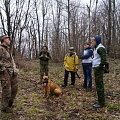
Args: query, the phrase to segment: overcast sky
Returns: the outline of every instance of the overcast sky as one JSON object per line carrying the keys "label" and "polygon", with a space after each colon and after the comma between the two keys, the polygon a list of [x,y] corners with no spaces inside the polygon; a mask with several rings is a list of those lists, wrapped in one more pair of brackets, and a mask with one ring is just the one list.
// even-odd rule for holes
{"label": "overcast sky", "polygon": [[[82,4],[89,5],[90,4],[90,0],[79,0],[81,1]],[[96,0],[91,0],[91,4],[95,4],[94,5],[96,4]],[[98,5],[101,1],[102,0],[98,0]],[[76,0],[78,1],[80,1],[78,0]]]}
{"label": "overcast sky", "polygon": [[90,3],[90,0],[81,0],[81,3],[88,4]]}

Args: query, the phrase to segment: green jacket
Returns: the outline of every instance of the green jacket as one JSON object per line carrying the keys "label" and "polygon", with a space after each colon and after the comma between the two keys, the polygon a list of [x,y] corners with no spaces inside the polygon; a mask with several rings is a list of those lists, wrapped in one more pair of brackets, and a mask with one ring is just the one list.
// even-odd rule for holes
{"label": "green jacket", "polygon": [[[47,51],[41,51],[39,54],[40,64],[43,65],[48,65],[48,62],[51,58],[50,53]],[[47,54],[47,58],[45,57]],[[40,56],[43,55],[43,57]]]}

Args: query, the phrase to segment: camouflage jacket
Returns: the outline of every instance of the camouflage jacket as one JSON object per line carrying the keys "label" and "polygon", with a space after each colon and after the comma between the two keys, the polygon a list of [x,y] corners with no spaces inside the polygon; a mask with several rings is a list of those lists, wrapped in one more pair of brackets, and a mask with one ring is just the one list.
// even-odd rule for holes
{"label": "camouflage jacket", "polygon": [[106,49],[101,47],[97,50],[97,51],[101,58],[101,62],[99,66],[99,67],[103,67],[105,65],[106,61]]}
{"label": "camouflage jacket", "polygon": [[13,68],[12,59],[9,52],[8,47],[4,45],[0,45],[0,72],[2,72],[8,69],[11,71],[13,71]]}
{"label": "camouflage jacket", "polygon": [[[41,51],[39,54],[40,64],[43,65],[47,65],[49,60],[51,59],[50,53],[47,51]],[[47,58],[45,57],[47,54]],[[40,56],[43,55],[43,57]]]}

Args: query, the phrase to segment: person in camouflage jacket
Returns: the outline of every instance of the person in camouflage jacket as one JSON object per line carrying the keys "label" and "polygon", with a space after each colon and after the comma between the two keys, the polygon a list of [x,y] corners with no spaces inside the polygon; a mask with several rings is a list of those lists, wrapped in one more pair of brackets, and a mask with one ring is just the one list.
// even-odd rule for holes
{"label": "person in camouflage jacket", "polygon": [[48,75],[48,69],[49,71],[48,66],[48,62],[51,58],[50,53],[48,51],[48,47],[47,46],[43,46],[43,50],[42,51],[41,50],[39,54],[40,64],[40,84],[42,84],[42,79],[44,75],[44,72],[47,77]]}
{"label": "person in camouflage jacket", "polygon": [[17,74],[15,72],[14,65],[13,67],[14,62],[13,58],[9,50],[10,42],[10,40],[8,36],[4,35],[0,37],[1,44],[0,47],[0,76],[2,91],[1,107],[1,111],[4,112],[9,113],[13,112],[12,109],[12,105],[16,96],[18,89],[17,78]]}
{"label": "person in camouflage jacket", "polygon": [[93,105],[93,107],[100,108],[104,106],[105,104],[104,89],[103,76],[105,68],[106,58],[106,51],[105,47],[101,44],[101,37],[99,36],[94,36],[92,39],[92,44],[94,48],[93,55],[93,59],[92,66],[94,71],[95,79],[96,87],[98,98],[98,104]]}

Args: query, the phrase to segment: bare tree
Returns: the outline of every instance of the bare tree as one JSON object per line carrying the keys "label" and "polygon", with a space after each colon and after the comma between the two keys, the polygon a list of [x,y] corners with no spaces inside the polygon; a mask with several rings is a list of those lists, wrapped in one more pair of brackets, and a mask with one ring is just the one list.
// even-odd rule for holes
{"label": "bare tree", "polygon": [[[90,42],[90,38],[94,35],[101,35],[103,43],[107,49],[107,53],[112,57],[118,58],[120,55],[120,17],[120,12],[119,7],[120,3],[119,0],[112,0],[106,1],[108,0],[99,1],[99,5],[97,0],[89,0],[90,4],[85,7],[77,1],[70,0],[64,1],[66,0],[43,0],[45,1],[31,0],[26,1],[24,0],[1,0],[0,9],[0,29],[1,34],[6,34],[10,35],[13,42],[14,46],[13,50],[19,53],[20,56],[27,57],[31,59],[33,58],[37,58],[38,52],[41,48],[41,45],[45,44],[49,46],[50,51],[53,57],[56,62],[62,61],[65,54],[70,46],[74,46],[76,52],[80,54],[83,48],[83,44],[86,40]],[[42,11],[39,10],[42,9]]]}
{"label": "bare tree", "polygon": [[43,0],[42,1],[42,15],[43,19],[42,30],[42,46],[44,41],[43,38],[44,40],[43,36],[44,38],[44,31],[45,21],[45,17],[47,13],[47,5],[45,1]]}
{"label": "bare tree", "polygon": [[60,23],[61,9],[61,5],[59,1],[55,1],[57,2],[57,11],[56,18],[55,18],[53,14],[53,18],[54,30],[53,39],[53,43],[52,41],[53,45],[52,46],[54,49],[53,53],[55,57],[52,59],[56,62],[59,62],[61,48],[60,44],[61,46],[60,33]]}
{"label": "bare tree", "polygon": [[88,20],[89,28],[89,40],[88,40],[90,44],[90,35],[91,37],[90,30],[90,14],[91,4],[91,0],[90,1],[90,5],[89,6],[87,5],[88,10],[88,14],[89,22]]}
{"label": "bare tree", "polygon": [[70,39],[70,19],[71,15],[70,10],[70,0],[68,0],[68,40],[71,47],[72,45]]}
{"label": "bare tree", "polygon": [[[41,44],[40,46],[41,42],[40,39],[41,41],[40,36],[40,24],[38,12],[37,3],[38,1],[35,0],[34,2],[36,11],[37,23],[38,34],[39,46],[39,52],[41,49]],[[43,41],[43,37],[42,35],[42,39]],[[43,33],[42,32],[42,34],[43,34]]]}
{"label": "bare tree", "polygon": [[109,0],[109,4],[108,15],[108,36],[107,47],[108,45],[107,50],[108,55],[110,52],[111,39],[111,0]]}

